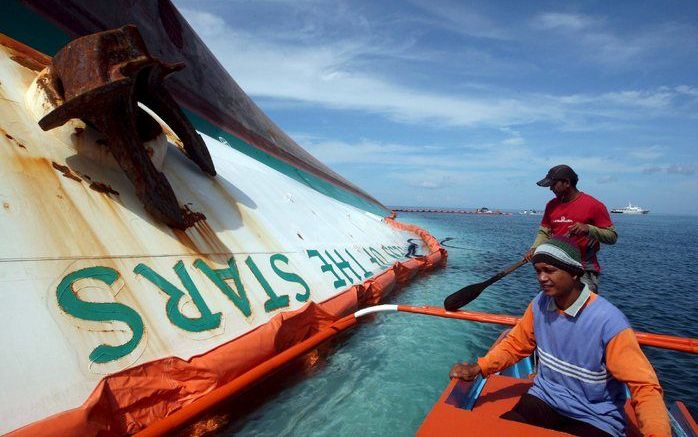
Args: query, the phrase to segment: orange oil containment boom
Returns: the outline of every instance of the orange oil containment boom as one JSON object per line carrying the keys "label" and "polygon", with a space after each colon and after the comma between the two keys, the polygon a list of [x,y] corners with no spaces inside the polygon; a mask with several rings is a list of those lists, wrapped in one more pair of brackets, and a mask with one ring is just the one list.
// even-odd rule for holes
{"label": "orange oil containment boom", "polygon": [[[520,318],[514,316],[468,311],[447,311],[442,308],[429,306],[387,305],[378,305],[365,308],[338,320],[307,339],[289,348],[265,362],[253,368],[239,377],[178,410],[159,421],[152,424],[136,435],[141,437],[165,435],[181,428],[220,403],[244,391],[260,380],[297,358],[309,352],[328,339],[356,325],[358,319],[367,315],[382,312],[403,312],[511,326],[515,325]],[[648,333],[636,332],[638,342],[643,345],[689,353],[698,354],[698,339]]]}

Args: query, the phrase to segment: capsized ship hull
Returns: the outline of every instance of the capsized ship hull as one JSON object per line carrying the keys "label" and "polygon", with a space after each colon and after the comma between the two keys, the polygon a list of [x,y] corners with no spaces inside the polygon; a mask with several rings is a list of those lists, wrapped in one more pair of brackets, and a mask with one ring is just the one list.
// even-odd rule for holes
{"label": "capsized ship hull", "polygon": [[[186,100],[192,84],[171,89],[180,102],[189,102],[191,114],[217,169],[216,177],[205,176],[181,151],[178,139],[163,125],[164,133],[145,144],[154,165],[166,176],[181,205],[195,218],[187,229],[175,229],[153,219],[96,130],[76,119],[45,133],[36,122],[55,106],[37,79],[51,59],[11,38],[0,38],[0,226],[4,238],[0,248],[0,286],[5,297],[1,313],[9,327],[0,334],[3,349],[0,404],[0,433],[82,435],[102,432],[133,433],[192,402],[311,335],[361,305],[374,303],[421,271],[443,263],[446,253],[427,232],[392,221],[383,206],[321,165],[279,131],[237,87],[234,91],[241,101],[219,99],[213,103],[201,98]],[[109,6],[115,15],[131,14],[141,20],[159,19],[158,23],[181,19],[167,2],[123,2],[123,7]],[[200,43],[182,19],[176,34],[151,25],[148,31],[168,35],[167,46],[150,45],[151,51],[165,53],[173,46]],[[79,2],[68,2],[56,10],[62,23],[94,25]],[[425,258],[406,258],[407,239],[421,236]],[[236,110],[241,105],[251,109],[242,116]]]}

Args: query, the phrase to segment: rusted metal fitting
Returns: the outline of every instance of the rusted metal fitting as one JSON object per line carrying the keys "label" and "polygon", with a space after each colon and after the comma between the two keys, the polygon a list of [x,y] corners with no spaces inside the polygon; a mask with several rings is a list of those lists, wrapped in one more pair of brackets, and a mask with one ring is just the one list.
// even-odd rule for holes
{"label": "rusted metal fitting", "polygon": [[170,64],[159,61],[150,55],[140,34],[135,26],[129,25],[118,29],[96,33],[72,41],[56,54],[49,69],[51,86],[65,101],[40,120],[39,125],[45,131],[62,125],[72,118],[78,118],[93,126],[105,136],[108,148],[136,189],[137,194],[147,210],[159,220],[173,227],[184,229],[189,225],[185,212],[179,205],[174,192],[165,176],[154,167],[142,142],[152,139],[161,132],[159,124],[136,104],[141,102],[161,117],[182,141],[185,154],[207,174],[215,176],[216,172],[209,153],[202,139],[185,116],[174,99],[164,87],[163,82],[166,76],[183,68],[184,63]]}

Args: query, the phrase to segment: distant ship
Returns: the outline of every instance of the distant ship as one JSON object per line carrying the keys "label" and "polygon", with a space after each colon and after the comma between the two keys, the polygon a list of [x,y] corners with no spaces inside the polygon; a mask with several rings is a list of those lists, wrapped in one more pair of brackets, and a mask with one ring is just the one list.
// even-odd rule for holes
{"label": "distant ship", "polygon": [[621,208],[612,209],[610,213],[631,214],[647,214],[651,211],[643,209],[640,207],[635,205],[635,206],[630,203],[629,202],[628,206]]}
{"label": "distant ship", "polygon": [[543,211],[532,209],[528,209],[530,210],[523,210],[519,212],[519,214],[524,215],[530,215],[541,216],[543,215]]}

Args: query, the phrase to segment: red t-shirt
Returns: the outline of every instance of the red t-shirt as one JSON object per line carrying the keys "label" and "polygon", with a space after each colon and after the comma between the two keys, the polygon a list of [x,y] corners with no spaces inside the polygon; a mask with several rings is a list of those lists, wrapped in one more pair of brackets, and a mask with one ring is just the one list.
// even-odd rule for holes
{"label": "red t-shirt", "polygon": [[[613,225],[605,205],[586,193],[580,192],[576,199],[564,203],[555,198],[548,202],[540,225],[552,229],[552,236],[566,236],[569,228],[575,222],[592,225],[602,228],[606,228]],[[577,235],[569,237],[577,244],[581,252],[583,266],[587,270],[601,271],[596,255],[600,248],[599,241],[586,235]]]}

